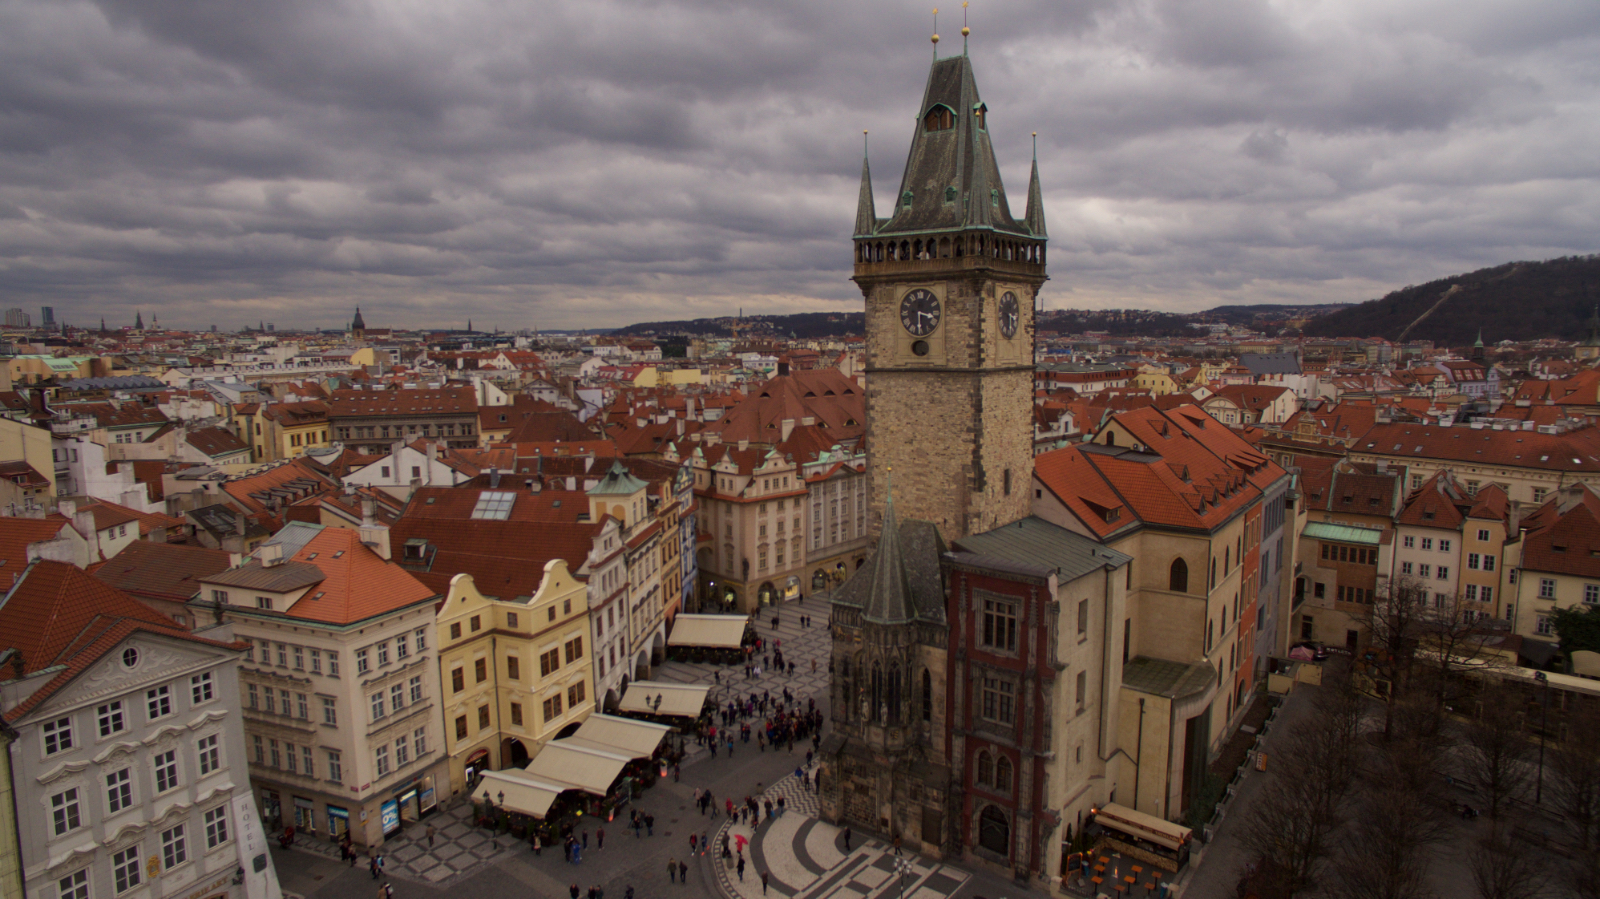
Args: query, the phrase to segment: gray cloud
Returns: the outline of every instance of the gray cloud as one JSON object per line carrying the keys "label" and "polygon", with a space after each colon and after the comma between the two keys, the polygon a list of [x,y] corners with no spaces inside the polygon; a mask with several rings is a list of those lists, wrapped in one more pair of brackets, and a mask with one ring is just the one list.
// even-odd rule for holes
{"label": "gray cloud", "polygon": [[[592,325],[733,311],[852,308],[860,302],[847,270],[862,128],[870,129],[880,202],[894,192],[930,56],[926,8],[905,3],[760,5],[721,0],[593,0],[584,4],[372,3],[335,0],[0,0],[0,291],[7,305],[54,305],[67,321],[131,321],[134,309],[159,310],[167,324],[231,326],[260,319],[334,326],[359,302],[372,324]],[[1020,207],[1034,130],[1054,243],[1048,305],[1133,305],[1186,310],[1220,303],[1360,300],[1423,279],[1513,259],[1593,251],[1599,205],[1600,8],[1585,0],[1467,5],[1428,0],[1268,3],[1263,0],[1023,0],[973,8],[971,51],[1011,196]],[[941,52],[959,52],[959,24],[945,11]]]}

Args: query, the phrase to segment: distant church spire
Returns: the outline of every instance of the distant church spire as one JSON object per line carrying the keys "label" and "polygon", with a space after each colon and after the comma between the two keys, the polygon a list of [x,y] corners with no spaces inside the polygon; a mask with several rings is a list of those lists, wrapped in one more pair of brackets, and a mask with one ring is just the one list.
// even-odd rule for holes
{"label": "distant church spire", "polygon": [[350,326],[352,335],[358,337],[362,336],[366,327],[359,307],[358,306]]}
{"label": "distant church spire", "polygon": [[136,312],[136,320],[134,326],[135,330],[143,330],[144,326],[142,318],[142,311],[140,312]]}

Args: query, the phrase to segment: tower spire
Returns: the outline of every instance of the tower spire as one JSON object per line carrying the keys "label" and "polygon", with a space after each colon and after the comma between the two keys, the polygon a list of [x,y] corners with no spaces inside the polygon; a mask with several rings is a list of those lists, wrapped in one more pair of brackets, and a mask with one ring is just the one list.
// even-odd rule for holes
{"label": "tower spire", "polygon": [[1037,132],[1033,132],[1034,149],[1028,196],[1024,223],[1034,237],[1042,238],[1047,237],[1037,159]]}
{"label": "tower spire", "polygon": [[869,236],[875,232],[878,224],[872,189],[869,163],[866,151],[867,131],[864,129],[864,153],[857,213],[854,230],[855,236]]}

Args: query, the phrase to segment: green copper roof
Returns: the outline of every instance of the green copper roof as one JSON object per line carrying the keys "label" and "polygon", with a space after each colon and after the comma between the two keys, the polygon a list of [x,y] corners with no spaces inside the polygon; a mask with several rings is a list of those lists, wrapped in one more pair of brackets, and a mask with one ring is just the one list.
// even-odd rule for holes
{"label": "green copper roof", "polygon": [[[891,217],[879,221],[872,206],[870,182],[865,165],[856,224],[856,237],[982,228],[1026,236],[1044,237],[1012,217],[990,140],[986,108],[976,88],[969,59],[964,55],[936,60],[931,67],[923,101],[915,119],[913,139]],[[950,126],[924,127],[927,115],[948,111]],[[1042,199],[1030,209],[1029,219],[1043,224]]]}

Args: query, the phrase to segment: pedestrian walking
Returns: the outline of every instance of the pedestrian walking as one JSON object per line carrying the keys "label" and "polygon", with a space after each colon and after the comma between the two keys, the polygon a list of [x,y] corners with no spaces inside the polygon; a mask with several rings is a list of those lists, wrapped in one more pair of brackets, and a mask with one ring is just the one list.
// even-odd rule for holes
{"label": "pedestrian walking", "polygon": [[654,816],[649,814],[645,814],[644,819],[647,833],[645,834],[648,836],[653,836],[653,830]]}
{"label": "pedestrian walking", "polygon": [[736,869],[739,881],[742,882],[744,872],[746,864],[742,852],[737,860]]}
{"label": "pedestrian walking", "polygon": [[704,791],[700,788],[696,788],[694,791],[694,802],[699,807],[701,815],[705,814],[705,804],[703,801],[703,797]]}
{"label": "pedestrian walking", "polygon": [[624,899],[634,899],[634,890],[631,884],[625,887],[624,895]]}
{"label": "pedestrian walking", "polygon": [[673,778],[675,783],[679,782],[681,769],[679,765],[676,762],[673,766]]}
{"label": "pedestrian walking", "polygon": [[597,850],[603,849],[605,833],[604,827],[597,830]]}
{"label": "pedestrian walking", "polygon": [[578,885],[574,882],[569,889],[571,899],[578,899],[580,890]]}
{"label": "pedestrian walking", "polygon": [[375,854],[370,858],[369,865],[369,872],[372,879],[375,880],[379,879],[383,868],[383,863],[381,854]]}
{"label": "pedestrian walking", "polygon": [[671,882],[676,883],[677,863],[676,859],[674,858],[669,860],[668,864],[669,878]]}
{"label": "pedestrian walking", "polygon": [[901,836],[897,833],[893,838],[893,854],[900,857],[903,853],[901,848],[902,844]]}
{"label": "pedestrian walking", "polygon": [[851,848],[852,832],[851,828],[846,827],[843,834],[844,847],[848,852]]}
{"label": "pedestrian walking", "polygon": [[427,829],[426,834],[429,847],[432,848],[434,844],[436,832],[434,825],[430,824]]}
{"label": "pedestrian walking", "polygon": [[760,877],[762,885],[762,890],[763,896],[767,894],[769,878],[769,873],[765,871],[760,872]]}
{"label": "pedestrian walking", "polygon": [[588,847],[589,835],[586,829],[581,832],[581,840],[582,848],[587,849]]}
{"label": "pedestrian walking", "polygon": [[689,841],[691,852],[691,856],[695,854],[697,848],[698,834],[691,832],[689,835]]}
{"label": "pedestrian walking", "polygon": [[681,860],[679,863],[679,879],[681,883],[686,884],[687,882],[687,864]]}
{"label": "pedestrian walking", "polygon": [[532,846],[536,856],[542,856],[542,841],[540,836],[536,831],[531,838]]}

